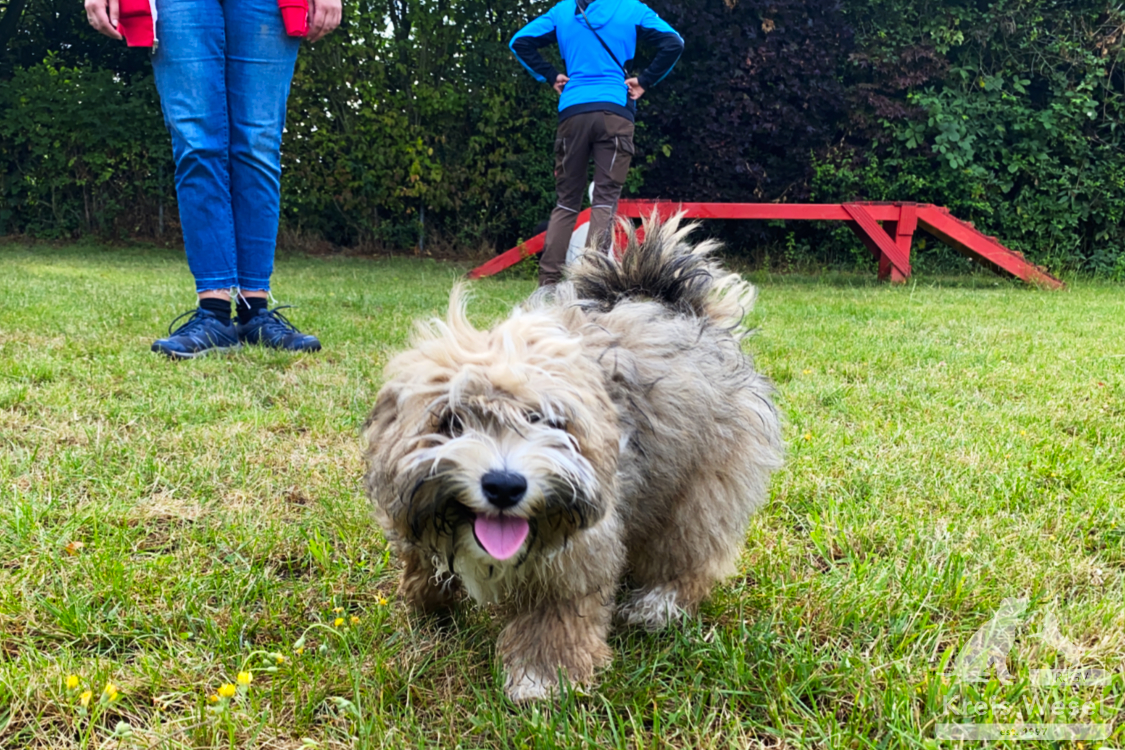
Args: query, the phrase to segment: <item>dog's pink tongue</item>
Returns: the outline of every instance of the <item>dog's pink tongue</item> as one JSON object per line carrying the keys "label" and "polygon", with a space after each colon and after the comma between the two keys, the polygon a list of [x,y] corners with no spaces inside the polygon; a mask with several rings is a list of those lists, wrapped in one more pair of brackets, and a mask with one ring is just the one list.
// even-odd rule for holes
{"label": "dog's pink tongue", "polygon": [[476,538],[483,548],[493,557],[498,560],[504,560],[515,554],[523,543],[529,531],[529,525],[527,519],[509,516],[492,517],[478,513],[474,522],[474,530]]}

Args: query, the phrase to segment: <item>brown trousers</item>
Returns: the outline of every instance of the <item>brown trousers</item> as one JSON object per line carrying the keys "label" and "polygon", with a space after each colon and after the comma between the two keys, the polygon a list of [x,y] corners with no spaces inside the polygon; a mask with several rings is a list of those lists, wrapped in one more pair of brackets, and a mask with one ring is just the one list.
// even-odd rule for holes
{"label": "brown trousers", "polygon": [[624,117],[606,112],[589,112],[571,116],[559,123],[555,144],[555,168],[557,203],[551,215],[543,252],[540,257],[539,286],[556,283],[560,280],[577,215],[581,209],[587,181],[588,167],[591,156],[594,162],[594,190],[587,246],[593,246],[604,252],[608,249],[612,236],[612,223],[618,199],[634,153],[634,123]]}

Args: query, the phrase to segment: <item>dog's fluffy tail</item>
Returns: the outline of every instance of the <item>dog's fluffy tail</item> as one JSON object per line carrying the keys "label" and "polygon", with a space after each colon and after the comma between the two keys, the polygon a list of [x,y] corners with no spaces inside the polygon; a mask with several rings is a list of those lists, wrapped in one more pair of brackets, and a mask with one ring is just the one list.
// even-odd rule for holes
{"label": "dog's fluffy tail", "polygon": [[661,224],[655,211],[644,223],[644,239],[638,243],[635,231],[628,227],[628,244],[620,261],[592,251],[582,255],[569,276],[579,303],[607,311],[623,301],[648,298],[657,301],[678,312],[708,318],[733,332],[743,332],[742,320],[752,308],[756,295],[756,288],[737,274],[726,271],[710,255],[722,245],[713,239],[691,244],[687,237],[698,225],[684,223],[682,211]]}

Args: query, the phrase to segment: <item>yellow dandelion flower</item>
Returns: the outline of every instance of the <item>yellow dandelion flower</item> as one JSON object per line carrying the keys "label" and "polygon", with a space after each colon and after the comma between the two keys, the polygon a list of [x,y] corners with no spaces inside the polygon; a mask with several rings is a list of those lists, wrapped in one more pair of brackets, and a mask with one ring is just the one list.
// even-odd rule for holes
{"label": "yellow dandelion flower", "polygon": [[388,602],[386,598],[382,596],[380,596],[378,600],[378,604],[382,606],[386,606]]}
{"label": "yellow dandelion flower", "polygon": [[334,625],[335,627],[339,627],[343,625],[344,623],[344,618],[340,617],[337,617],[334,621]]}
{"label": "yellow dandelion flower", "polygon": [[358,624],[360,622],[360,618],[354,615],[350,617],[350,622],[353,626],[354,625]]}
{"label": "yellow dandelion flower", "polygon": [[299,647],[295,649],[295,654],[298,656],[302,655],[304,651],[304,647]]}
{"label": "yellow dandelion flower", "polygon": [[285,662],[285,657],[279,654],[275,655],[275,659],[277,663],[277,664],[281,664]]}
{"label": "yellow dandelion flower", "polygon": [[111,683],[107,683],[105,687],[103,692],[106,697],[111,701],[115,700],[119,696],[118,689]]}
{"label": "yellow dandelion flower", "polygon": [[343,608],[341,607],[336,607],[331,611],[338,614],[343,612]]}
{"label": "yellow dandelion flower", "polygon": [[221,686],[218,690],[218,695],[223,698],[231,698],[237,693],[237,689],[234,684],[226,683]]}
{"label": "yellow dandelion flower", "polygon": [[220,699],[218,695],[217,694],[213,694],[208,697],[209,702],[213,703],[217,703]]}
{"label": "yellow dandelion flower", "polygon": [[805,433],[803,437],[804,437],[804,440],[809,441],[811,441],[812,437],[812,433]]}
{"label": "yellow dandelion flower", "polygon": [[80,703],[83,708],[87,708],[92,698],[92,690],[87,690],[80,694]]}
{"label": "yellow dandelion flower", "polygon": [[811,374],[812,371],[809,369],[805,369],[804,371],[803,369],[803,374],[806,375]]}
{"label": "yellow dandelion flower", "polygon": [[1021,436],[1025,436],[1027,434],[1025,430],[1020,430],[1020,434]]}
{"label": "yellow dandelion flower", "polygon": [[68,690],[72,690],[78,687],[80,679],[77,675],[72,674],[67,677],[66,682],[66,686]]}
{"label": "yellow dandelion flower", "polygon": [[252,681],[252,675],[250,671],[240,671],[237,676],[237,683],[240,685],[249,686]]}

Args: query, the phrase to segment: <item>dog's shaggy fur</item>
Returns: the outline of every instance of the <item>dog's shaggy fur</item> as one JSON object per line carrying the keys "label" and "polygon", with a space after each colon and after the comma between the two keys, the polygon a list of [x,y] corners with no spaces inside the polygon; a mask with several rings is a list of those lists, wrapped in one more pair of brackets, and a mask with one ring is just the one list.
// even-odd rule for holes
{"label": "dog's shaggy fur", "polygon": [[751,513],[765,501],[769,476],[783,461],[779,417],[770,400],[771,386],[741,350],[742,320],[754,300],[755,288],[708,258],[716,243],[689,244],[678,218],[661,225],[650,220],[642,244],[632,238],[621,262],[588,252],[551,299],[529,302],[489,331],[476,330],[467,320],[461,291],[454,289],[447,319],[421,326],[410,350],[393,358],[366,429],[368,470],[365,483],[392,547],[404,563],[400,594],[421,611],[436,611],[453,605],[463,591],[479,602],[499,604],[509,618],[497,645],[506,673],[506,692],[515,702],[548,696],[556,686],[560,667],[573,682],[587,682],[611,658],[606,638],[612,619],[656,630],[696,608],[717,580],[733,572]]}

